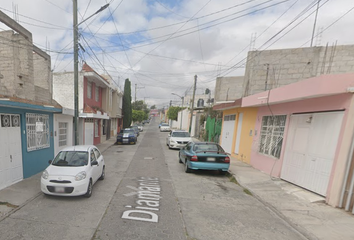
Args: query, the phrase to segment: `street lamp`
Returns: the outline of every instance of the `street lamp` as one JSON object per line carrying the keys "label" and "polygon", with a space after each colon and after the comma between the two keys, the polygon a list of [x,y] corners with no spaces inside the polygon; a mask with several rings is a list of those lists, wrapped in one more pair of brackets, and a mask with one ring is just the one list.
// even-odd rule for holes
{"label": "street lamp", "polygon": [[[175,93],[170,93],[173,95],[175,95],[181,98],[182,102],[182,108],[183,108],[184,102],[184,97],[179,95]],[[182,110],[181,114],[180,129],[182,129],[183,114],[183,109]]]}
{"label": "street lamp", "polygon": [[93,16],[97,14],[105,9],[110,5],[108,4],[107,4],[103,6],[93,14],[78,24],[77,13],[77,1],[79,0],[73,0],[73,28],[74,56],[74,121],[75,145],[79,144],[78,123],[78,119],[79,115],[78,110],[78,50],[79,52],[78,45],[78,26]]}

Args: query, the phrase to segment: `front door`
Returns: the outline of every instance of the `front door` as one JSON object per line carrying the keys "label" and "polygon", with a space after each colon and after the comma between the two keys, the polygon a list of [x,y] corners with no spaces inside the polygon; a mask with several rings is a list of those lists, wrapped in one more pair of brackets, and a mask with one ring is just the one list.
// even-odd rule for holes
{"label": "front door", "polygon": [[236,114],[232,115],[226,115],[224,116],[224,120],[222,128],[222,138],[221,145],[227,153],[231,153],[232,144],[234,131],[235,120],[236,118]]}
{"label": "front door", "polygon": [[237,154],[239,153],[239,149],[241,137],[242,124],[243,118],[243,113],[239,113],[238,120],[237,128],[237,132],[235,146],[235,153]]}
{"label": "front door", "polygon": [[85,145],[93,145],[94,131],[94,123],[92,122],[85,122]]}
{"label": "front door", "polygon": [[328,112],[326,113],[300,114],[291,116],[290,121],[287,140],[281,174],[281,178],[326,197],[326,194],[334,160],[344,113],[342,112]]}
{"label": "front door", "polygon": [[14,114],[0,114],[0,172],[0,189],[4,188],[23,179],[22,149],[21,140],[20,115]]}

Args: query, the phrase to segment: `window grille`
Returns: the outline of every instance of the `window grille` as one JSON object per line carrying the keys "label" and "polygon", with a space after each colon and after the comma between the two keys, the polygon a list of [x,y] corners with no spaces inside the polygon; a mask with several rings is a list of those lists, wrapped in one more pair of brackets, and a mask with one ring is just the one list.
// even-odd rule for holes
{"label": "window grille", "polygon": [[26,113],[26,121],[27,143],[27,151],[32,151],[36,150],[50,147],[49,123],[49,115]]}
{"label": "window grille", "polygon": [[263,116],[262,121],[260,136],[260,142],[258,151],[266,155],[272,156],[276,158],[280,158],[281,151],[283,139],[284,130],[286,121],[286,115],[279,115],[277,116]]}
{"label": "window grille", "polygon": [[67,135],[68,123],[64,122],[59,122],[59,147],[66,146],[67,144]]}
{"label": "window grille", "polygon": [[87,98],[91,99],[92,97],[92,83],[91,82],[87,82]]}
{"label": "window grille", "polygon": [[224,116],[224,121],[234,121],[236,119],[236,115],[235,114],[233,115],[228,115]]}

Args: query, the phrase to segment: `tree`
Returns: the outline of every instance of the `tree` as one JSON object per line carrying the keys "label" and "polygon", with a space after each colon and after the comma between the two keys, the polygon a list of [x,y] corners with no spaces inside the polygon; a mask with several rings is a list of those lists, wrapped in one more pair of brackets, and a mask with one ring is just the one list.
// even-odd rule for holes
{"label": "tree", "polygon": [[129,127],[132,121],[132,116],[131,93],[131,83],[128,78],[127,80],[126,78],[124,86],[123,105],[123,110],[122,108],[123,114],[123,128],[125,128]]}
{"label": "tree", "polygon": [[132,113],[132,120],[135,122],[141,122],[146,119],[146,113],[144,111],[140,110],[134,110],[133,108]]}
{"label": "tree", "polygon": [[178,116],[178,112],[184,109],[185,108],[180,107],[176,107],[172,106],[168,109],[167,115],[168,119],[175,120],[177,120]]}
{"label": "tree", "polygon": [[153,105],[149,108],[152,109],[156,109],[156,105]]}
{"label": "tree", "polygon": [[140,100],[139,101],[133,102],[132,105],[133,110],[136,110],[143,111],[145,115],[144,114],[144,119],[141,120],[143,120],[147,119],[149,115],[150,111],[147,106],[148,105],[143,102],[145,101]]}

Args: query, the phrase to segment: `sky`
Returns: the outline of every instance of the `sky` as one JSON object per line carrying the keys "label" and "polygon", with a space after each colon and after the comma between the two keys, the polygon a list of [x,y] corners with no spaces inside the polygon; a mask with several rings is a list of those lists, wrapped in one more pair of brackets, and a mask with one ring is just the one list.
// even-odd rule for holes
{"label": "sky", "polygon": [[[79,69],[84,61],[100,74],[109,74],[117,87],[123,90],[125,79],[131,80],[132,99],[143,100],[150,106],[155,105],[159,108],[168,106],[171,99],[173,105],[181,105],[181,96],[192,95],[195,74],[197,77],[196,94],[203,94],[208,87],[213,95],[217,77],[244,75],[248,50],[266,50],[288,48],[310,47],[318,0],[78,0],[79,41],[80,45],[79,60]],[[0,0],[0,10],[17,21],[32,33],[34,44],[51,55],[52,67],[53,72],[73,71],[73,1],[69,0]],[[340,45],[354,44],[354,0],[320,0],[313,42],[313,46],[321,46],[332,45],[336,42]],[[108,8],[94,15],[93,14],[108,2]],[[0,23],[0,31],[9,29]]]}

